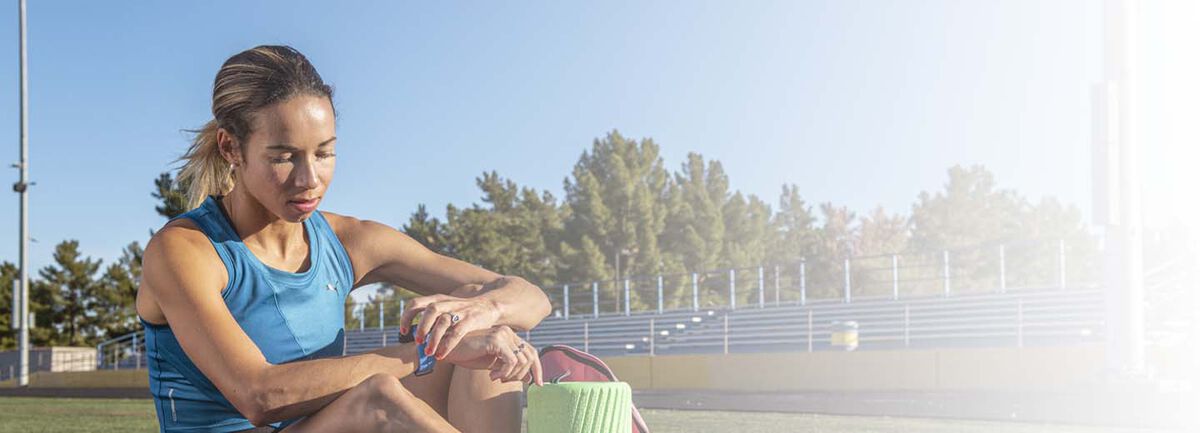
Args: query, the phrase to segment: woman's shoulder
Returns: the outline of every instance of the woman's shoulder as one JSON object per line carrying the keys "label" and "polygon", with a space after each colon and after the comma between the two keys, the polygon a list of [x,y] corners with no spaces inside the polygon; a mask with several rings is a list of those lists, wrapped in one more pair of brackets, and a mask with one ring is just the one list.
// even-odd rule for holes
{"label": "woman's shoulder", "polygon": [[188,249],[200,246],[208,242],[207,237],[197,223],[189,218],[175,218],[168,222],[152,236],[147,245],[147,250],[149,250],[151,245],[159,244],[165,248],[159,248],[164,252],[170,252],[176,249]]}
{"label": "woman's shoulder", "polygon": [[160,299],[176,298],[186,290],[205,290],[210,287],[216,288],[217,294],[227,279],[227,272],[214,248],[196,223],[188,218],[177,218],[167,223],[151,237],[143,253],[141,286],[138,291],[137,310],[139,316],[151,323],[158,324],[166,323],[166,319],[159,304]]}
{"label": "woman's shoulder", "polygon": [[[209,239],[196,223],[188,218],[176,218],[167,223],[151,237],[147,244],[143,258],[143,268],[152,266],[161,270],[179,272],[183,274],[196,274],[217,277],[225,274],[224,265]],[[203,272],[194,273],[190,270],[198,270]]]}

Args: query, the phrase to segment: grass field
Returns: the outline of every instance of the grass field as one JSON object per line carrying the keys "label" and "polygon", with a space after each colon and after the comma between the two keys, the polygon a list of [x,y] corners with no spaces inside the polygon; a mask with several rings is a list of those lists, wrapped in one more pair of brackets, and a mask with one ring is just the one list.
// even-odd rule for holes
{"label": "grass field", "polygon": [[[778,433],[832,432],[837,433],[943,432],[950,433],[1041,432],[1058,433],[1129,432],[1145,430],[1104,429],[1091,427],[905,418],[839,416],[804,414],[758,413],[703,411],[644,410],[643,415],[654,433],[730,432]],[[158,432],[157,423],[154,417],[153,403],[148,400],[37,398],[0,397],[0,433],[101,432]]]}

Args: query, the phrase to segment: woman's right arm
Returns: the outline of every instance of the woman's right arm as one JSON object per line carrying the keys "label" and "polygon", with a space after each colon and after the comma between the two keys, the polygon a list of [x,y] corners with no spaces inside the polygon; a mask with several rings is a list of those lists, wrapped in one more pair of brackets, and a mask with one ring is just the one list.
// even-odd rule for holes
{"label": "woman's right arm", "polygon": [[372,352],[347,357],[318,359],[275,365],[268,362],[258,347],[239,326],[224,303],[220,293],[226,282],[225,270],[208,241],[200,232],[177,226],[167,226],[151,239],[144,254],[142,291],[150,294],[161,310],[180,344],[189,358],[214,384],[242,415],[258,426],[313,413],[370,376],[381,373],[404,377],[413,371],[417,353],[412,344],[389,346]]}

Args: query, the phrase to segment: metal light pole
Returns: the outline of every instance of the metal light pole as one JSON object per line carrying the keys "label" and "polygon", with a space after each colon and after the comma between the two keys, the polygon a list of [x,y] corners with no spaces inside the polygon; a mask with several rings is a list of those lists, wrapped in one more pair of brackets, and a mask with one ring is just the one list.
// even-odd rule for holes
{"label": "metal light pole", "polygon": [[19,330],[19,362],[18,385],[24,387],[29,385],[29,322],[28,299],[29,295],[28,278],[28,185],[28,128],[26,30],[26,0],[19,0],[19,25],[20,101],[20,159],[16,166],[20,172],[20,180],[12,186],[20,196],[19,262],[20,300],[14,299],[14,306],[19,312]]}
{"label": "metal light pole", "polygon": [[1096,86],[1094,97],[1094,178],[1094,220],[1105,227],[1106,293],[1108,325],[1106,356],[1109,370],[1121,376],[1137,376],[1145,371],[1144,339],[1145,335],[1144,286],[1141,207],[1135,83],[1137,61],[1135,24],[1138,1],[1130,0],[1105,0],[1104,5],[1104,82]]}
{"label": "metal light pole", "polygon": [[1138,149],[1136,136],[1135,77],[1136,54],[1134,47],[1136,1],[1123,0],[1113,7],[1119,6],[1120,10],[1109,11],[1119,22],[1120,29],[1110,29],[1119,39],[1109,39],[1109,44],[1121,44],[1120,48],[1109,46],[1108,54],[1117,59],[1109,59],[1106,73],[1111,79],[1117,77],[1120,95],[1118,116],[1120,123],[1118,127],[1120,163],[1119,199],[1120,219],[1116,233],[1120,237],[1121,283],[1118,287],[1125,289],[1120,293],[1122,312],[1114,322],[1121,328],[1116,334],[1116,349],[1122,355],[1118,364],[1127,373],[1140,374],[1145,371],[1144,336],[1145,332],[1144,305],[1144,287],[1141,203]]}

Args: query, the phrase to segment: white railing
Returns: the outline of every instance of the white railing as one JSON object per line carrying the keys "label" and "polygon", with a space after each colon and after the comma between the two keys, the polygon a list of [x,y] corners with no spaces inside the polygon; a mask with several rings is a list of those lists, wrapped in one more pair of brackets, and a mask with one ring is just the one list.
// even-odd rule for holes
{"label": "white railing", "polygon": [[[687,273],[633,276],[619,280],[542,284],[554,307],[554,316],[566,320],[618,315],[627,316],[645,312],[694,311],[709,309],[740,309],[828,302],[854,303],[860,300],[901,299],[934,295],[946,297],[983,292],[1003,293],[1028,287],[1048,287],[1064,290],[1069,286],[1090,286],[1089,263],[1068,263],[1067,243],[1060,240],[1040,240],[927,252],[866,256],[839,259],[807,258],[795,262]],[[401,299],[362,301],[350,307],[346,325],[348,330],[396,326],[407,301]]]}
{"label": "white railing", "polygon": [[[1104,336],[1103,298],[1098,288],[1051,288],[1013,289],[1003,293],[978,293],[947,297],[936,295],[895,300],[889,298],[865,299],[850,303],[829,300],[801,305],[767,306],[761,309],[707,309],[696,312],[688,311],[646,312],[567,320],[561,317],[548,319],[528,334],[534,345],[569,344],[600,355],[843,350],[831,343],[839,323],[856,322],[858,350],[973,347],[1015,347],[1072,344],[1100,341]],[[395,342],[396,328],[371,328],[347,332],[347,353],[357,353]]]}
{"label": "white railing", "polygon": [[109,369],[113,370],[130,369],[140,369],[146,365],[145,352],[144,331],[132,333],[103,342],[96,346],[96,369]]}

